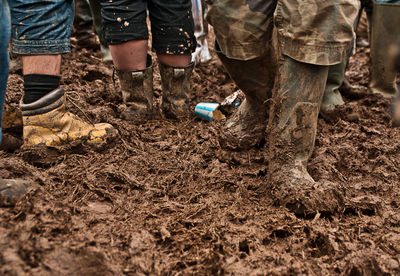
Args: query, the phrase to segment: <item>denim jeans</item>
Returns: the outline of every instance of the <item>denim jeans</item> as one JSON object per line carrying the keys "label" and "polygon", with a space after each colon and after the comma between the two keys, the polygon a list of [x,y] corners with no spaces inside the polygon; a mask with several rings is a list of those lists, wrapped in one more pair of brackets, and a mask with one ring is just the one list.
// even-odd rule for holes
{"label": "denim jeans", "polygon": [[11,33],[12,37],[12,51],[15,53],[25,55],[50,54],[58,54],[70,52],[70,39],[71,31],[74,15],[74,5],[73,0],[13,0],[9,1],[11,13],[11,17],[12,29]]}
{"label": "denim jeans", "polygon": [[400,4],[400,0],[375,0],[375,2],[380,3],[387,3]]}
{"label": "denim jeans", "polygon": [[2,125],[1,127],[3,109],[6,90],[9,71],[9,63],[8,46],[10,35],[10,16],[9,11],[8,4],[6,0],[0,0],[0,144],[2,137]]}

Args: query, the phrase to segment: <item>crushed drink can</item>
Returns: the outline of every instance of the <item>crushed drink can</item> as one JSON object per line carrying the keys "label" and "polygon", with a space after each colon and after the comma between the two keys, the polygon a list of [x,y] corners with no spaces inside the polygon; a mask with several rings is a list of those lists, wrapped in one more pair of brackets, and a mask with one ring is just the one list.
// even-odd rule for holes
{"label": "crushed drink can", "polygon": [[225,115],[219,110],[220,104],[216,103],[206,103],[202,102],[198,104],[197,104],[194,111],[195,115],[207,120],[220,120],[225,118]]}
{"label": "crushed drink can", "polygon": [[234,111],[243,101],[245,97],[242,91],[240,90],[238,90],[224,99],[220,105],[220,111],[226,116],[230,116]]}
{"label": "crushed drink can", "polygon": [[208,103],[202,102],[196,105],[195,110],[195,115],[196,115],[207,120],[219,120],[224,119],[232,114],[237,107],[241,104],[244,98],[244,95],[242,91],[238,90],[224,99],[221,103]]}

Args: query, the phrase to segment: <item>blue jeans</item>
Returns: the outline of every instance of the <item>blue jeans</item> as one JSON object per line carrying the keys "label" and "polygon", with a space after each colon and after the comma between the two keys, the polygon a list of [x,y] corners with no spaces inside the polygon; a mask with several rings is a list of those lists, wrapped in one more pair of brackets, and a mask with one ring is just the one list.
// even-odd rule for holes
{"label": "blue jeans", "polygon": [[13,39],[12,44],[12,51],[15,53],[25,55],[52,54],[60,54],[70,52],[70,39],[71,31],[74,15],[74,4],[73,0],[13,0],[9,1],[11,13],[12,32],[11,33]]}
{"label": "blue jeans", "polygon": [[0,0],[0,144],[2,139],[2,125],[1,127],[3,109],[6,90],[9,71],[9,63],[8,46],[10,35],[10,16],[9,11],[8,4],[6,0]]}

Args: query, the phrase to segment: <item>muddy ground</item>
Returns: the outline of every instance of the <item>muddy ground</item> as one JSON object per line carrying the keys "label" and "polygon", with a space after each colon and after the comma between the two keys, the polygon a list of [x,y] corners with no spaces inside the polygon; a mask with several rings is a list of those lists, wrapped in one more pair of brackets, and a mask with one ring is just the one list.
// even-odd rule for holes
{"label": "muddy ground", "polygon": [[[319,119],[316,147],[309,166],[310,173],[316,180],[327,177],[333,181],[342,183],[347,189],[347,203],[341,213],[334,216],[297,217],[283,208],[274,206],[265,189],[266,151],[263,147],[246,151],[230,151],[221,149],[218,142],[215,122],[209,122],[193,117],[182,122],[164,119],[160,114],[144,124],[134,124],[120,120],[121,98],[118,83],[113,84],[111,66],[102,64],[98,52],[74,49],[72,53],[65,56],[63,66],[63,85],[67,91],[74,91],[81,95],[73,99],[93,122],[109,122],[119,131],[119,135],[105,146],[93,147],[80,143],[58,148],[22,148],[12,151],[0,151],[0,177],[20,177],[30,179],[33,183],[29,193],[13,207],[0,207],[0,275],[224,275],[290,275],[299,274],[322,275],[332,274],[349,275],[399,275],[400,271],[400,135],[400,128],[393,128],[388,113],[390,102],[376,96],[348,97],[337,121],[329,122]],[[213,60],[208,64],[197,67],[194,72],[192,102],[217,102],[236,90],[213,53]],[[352,59],[346,75],[359,92],[367,93],[369,48],[360,48]],[[20,68],[15,60],[9,82],[7,101],[16,106],[22,92],[22,80]],[[155,80],[156,103],[159,104],[160,78],[156,69]],[[72,104],[68,104],[71,110],[82,117],[82,113]],[[21,136],[21,129],[13,129],[11,135]]]}

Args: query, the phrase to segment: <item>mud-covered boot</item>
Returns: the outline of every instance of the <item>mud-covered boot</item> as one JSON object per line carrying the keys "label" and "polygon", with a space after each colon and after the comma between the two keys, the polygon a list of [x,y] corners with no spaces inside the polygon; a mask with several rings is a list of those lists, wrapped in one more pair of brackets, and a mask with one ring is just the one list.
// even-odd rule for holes
{"label": "mud-covered boot", "polygon": [[119,78],[122,94],[123,101],[127,108],[120,114],[122,118],[129,121],[140,121],[152,115],[153,95],[153,69],[151,56],[147,55],[147,65],[144,70],[126,71],[115,69]]}
{"label": "mud-covered boot", "polygon": [[336,107],[344,104],[343,98],[339,90],[344,80],[344,76],[346,65],[346,60],[340,63],[335,65],[329,66],[326,86],[323,97],[320,109],[320,113],[323,118],[328,119],[332,119],[335,115],[335,109]]}
{"label": "mud-covered boot", "polygon": [[41,144],[48,146],[56,146],[79,139],[84,139],[89,143],[101,144],[106,141],[107,136],[113,132],[113,127],[109,124],[105,123],[93,124],[88,123],[66,110],[66,98],[63,88],[58,88],[33,103],[25,104],[21,100],[20,107],[23,118],[23,131],[24,145],[29,146]]}
{"label": "mud-covered boot", "polygon": [[387,98],[392,98],[397,91],[396,78],[396,72],[394,69],[394,61],[396,45],[400,39],[400,4],[378,3],[374,1],[373,8],[372,21],[371,48],[370,52],[371,59],[370,76],[371,74],[370,87],[371,91]]}
{"label": "mud-covered boot", "polygon": [[6,207],[14,205],[19,198],[25,194],[27,189],[30,185],[30,182],[26,180],[22,179],[1,179],[0,177],[0,207]]}
{"label": "mud-covered boot", "polygon": [[298,62],[288,57],[284,56],[280,62],[279,70],[280,78],[274,90],[272,99],[273,105],[271,111],[267,132],[270,136],[268,178],[272,197],[277,205],[284,206],[296,214],[305,216],[317,213],[317,212],[331,214],[339,211],[343,207],[344,193],[343,189],[340,185],[325,181],[315,182],[307,171],[307,163],[312,153],[314,146],[319,108],[326,82],[328,70],[328,66],[319,66]]}
{"label": "mud-covered boot", "polygon": [[221,146],[234,149],[245,149],[254,146],[259,145],[265,137],[265,130],[267,123],[268,115],[267,100],[271,98],[271,93],[274,83],[277,66],[277,62],[271,50],[269,55],[258,58],[243,61],[229,58],[224,55],[219,48],[218,44],[215,40],[215,50],[219,58],[232,79],[245,95],[245,99],[232,116],[228,118],[220,134],[220,139]]}
{"label": "mud-covered boot", "polygon": [[176,119],[188,117],[191,113],[189,103],[189,97],[191,90],[191,79],[194,63],[192,62],[186,67],[174,67],[159,63],[160,72],[162,84],[162,97],[161,108],[167,118],[171,118]]}
{"label": "mud-covered boot", "polygon": [[3,129],[16,128],[22,128],[22,114],[19,108],[10,105],[6,103],[5,102],[4,106],[2,122],[2,127]]}

